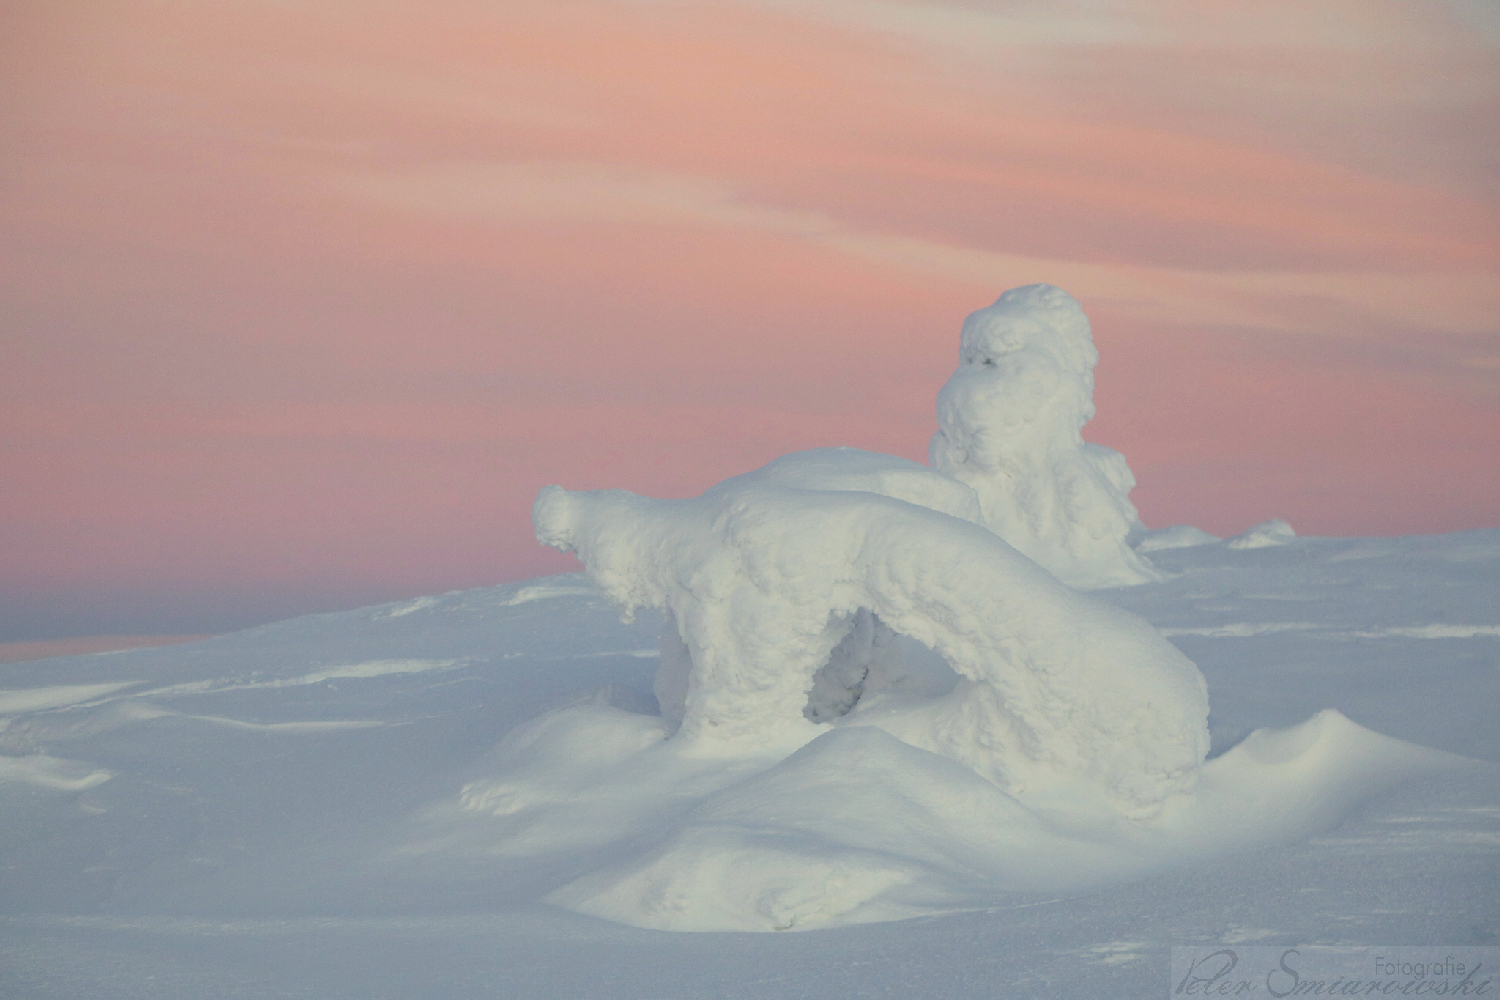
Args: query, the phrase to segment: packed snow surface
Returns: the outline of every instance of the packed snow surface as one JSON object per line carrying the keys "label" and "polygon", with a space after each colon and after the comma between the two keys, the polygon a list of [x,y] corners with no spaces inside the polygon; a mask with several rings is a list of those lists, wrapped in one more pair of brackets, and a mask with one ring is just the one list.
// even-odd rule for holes
{"label": "packed snow surface", "polygon": [[1129,546],[1130,538],[1144,529],[1128,496],[1136,481],[1122,454],[1082,439],[1081,429],[1093,416],[1093,370],[1098,360],[1088,319],[1076,299],[1054,285],[1038,284],[1008,290],[993,305],[969,315],[962,327],[959,366],[937,397],[938,430],[929,444],[931,467],[973,487],[981,504],[984,525],[1073,587],[1094,588],[1135,584],[1159,578],[1150,563]]}
{"label": "packed snow surface", "polygon": [[[151,1000],[215,997],[428,998],[925,996],[1162,996],[1172,944],[1495,944],[1500,941],[1500,789],[1493,763],[1446,766],[1457,758],[1500,760],[1500,530],[1404,539],[1289,539],[1284,546],[1232,550],[1222,541],[1159,552],[1168,580],[1093,594],[1152,623],[1201,668],[1209,687],[1213,748],[1191,796],[1174,796],[1148,821],[1076,795],[1046,803],[1010,794],[961,761],[915,746],[881,726],[829,720],[798,750],[735,751],[678,742],[652,694],[663,615],[643,609],[632,624],[581,573],[293,620],[189,645],[0,665],[0,688],[10,692],[125,684],[46,708],[10,703],[0,734],[0,995]],[[898,638],[914,674],[910,699],[941,698],[958,677],[937,653]],[[630,928],[621,921],[671,928],[831,929],[802,934],[675,934]],[[344,667],[401,662],[435,667],[400,672],[354,671],[313,683],[281,683]]]}

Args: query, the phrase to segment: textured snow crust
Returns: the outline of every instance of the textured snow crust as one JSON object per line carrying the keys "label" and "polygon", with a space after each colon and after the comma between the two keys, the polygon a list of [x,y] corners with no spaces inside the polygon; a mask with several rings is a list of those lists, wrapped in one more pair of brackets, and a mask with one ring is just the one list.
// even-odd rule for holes
{"label": "textured snow crust", "polygon": [[1159,579],[1159,573],[1128,544],[1133,534],[1145,530],[1127,496],[1136,482],[1123,454],[1082,439],[1081,429],[1093,416],[1093,370],[1098,360],[1087,318],[1077,300],[1054,285],[1038,284],[1008,290],[993,305],[969,315],[962,327],[959,366],[937,396],[938,431],[929,444],[931,467],[973,487],[980,500],[984,525],[1073,587],[1089,588],[1123,586]]}

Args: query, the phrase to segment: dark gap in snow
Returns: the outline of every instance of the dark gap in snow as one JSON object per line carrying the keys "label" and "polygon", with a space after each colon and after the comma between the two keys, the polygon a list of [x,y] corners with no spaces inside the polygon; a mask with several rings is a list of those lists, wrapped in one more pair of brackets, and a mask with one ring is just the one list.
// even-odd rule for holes
{"label": "dark gap in snow", "polygon": [[854,615],[848,632],[832,651],[829,660],[815,673],[803,715],[812,722],[824,722],[847,715],[858,702],[862,694],[872,659],[879,645],[879,633],[890,631],[882,628],[878,618],[867,609],[858,609]]}

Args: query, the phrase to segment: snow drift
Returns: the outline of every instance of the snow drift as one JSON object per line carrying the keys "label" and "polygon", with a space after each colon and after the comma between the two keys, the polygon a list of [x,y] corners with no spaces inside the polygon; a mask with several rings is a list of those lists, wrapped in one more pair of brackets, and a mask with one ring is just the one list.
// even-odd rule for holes
{"label": "snow drift", "polygon": [[1200,794],[1175,797],[1159,817],[1144,823],[1054,800],[1050,808],[1029,808],[955,761],[911,746],[870,725],[833,728],[778,764],[746,778],[739,774],[683,812],[669,793],[671,741],[616,766],[591,792],[595,803],[634,769],[629,795],[639,808],[645,773],[656,777],[655,802],[672,820],[654,827],[656,839],[550,893],[550,903],[631,925],[681,931],[723,930],[768,931],[897,919],[1012,900],[1019,894],[1073,893],[1234,853],[1307,838],[1336,826],[1361,800],[1395,782],[1459,764],[1460,759],[1381,736],[1328,711],[1287,730],[1257,730],[1237,747],[1203,765]]}
{"label": "snow drift", "polygon": [[973,313],[963,322],[959,366],[939,394],[937,405],[939,429],[930,442],[931,467],[973,487],[979,499],[985,526],[1072,586],[1094,588],[1136,584],[1160,578],[1150,564],[1127,544],[1133,534],[1145,530],[1127,495],[1136,483],[1123,454],[1082,440],[1081,429],[1093,417],[1093,369],[1098,360],[1088,320],[1078,302],[1061,288],[1039,284],[1008,290],[991,306]]}

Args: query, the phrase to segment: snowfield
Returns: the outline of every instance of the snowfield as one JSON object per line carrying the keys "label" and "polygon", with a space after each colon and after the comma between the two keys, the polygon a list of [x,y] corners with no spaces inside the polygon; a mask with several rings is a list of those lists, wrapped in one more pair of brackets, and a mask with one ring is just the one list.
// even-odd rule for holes
{"label": "snowfield", "polygon": [[1096,357],[1082,309],[1060,289],[1028,285],[965,322],[959,369],[940,394],[931,465],[832,447],[789,455],[685,501],[547,487],[533,509],[539,541],[578,554],[586,572],[296,619],[186,645],[0,665],[0,992],[25,997],[1134,997],[1166,995],[1171,945],[1478,945],[1500,947],[1500,529],[1397,539],[1304,538],[1274,519],[1224,541],[1188,525],[1146,530],[1127,499],[1134,481],[1123,455],[1082,442]]}
{"label": "snowfield", "polygon": [[[500,997],[1161,996],[1170,945],[1212,942],[1496,945],[1500,922],[1500,613],[1500,530],[1395,539],[1294,539],[1281,546],[1236,551],[1221,542],[1152,553],[1170,580],[1093,594],[1164,629],[1206,677],[1215,749],[1238,745],[1249,771],[1295,770],[1340,792],[1317,801],[1289,799],[1230,772],[1223,785],[1242,792],[1230,806],[1276,822],[1284,839],[1246,852],[1234,824],[1195,834],[1198,844],[1224,836],[1223,850],[1115,871],[1114,845],[1084,829],[1051,840],[1047,825],[955,762],[865,727],[837,727],[784,760],[683,758],[664,771],[610,772],[611,762],[666,748],[652,690],[662,615],[644,610],[628,625],[581,574],[445,595],[399,617],[400,604],[292,620],[188,645],[3,665],[6,691],[137,682],[78,704],[14,711],[0,725],[4,866],[0,873],[0,994],[28,997]],[[926,917],[794,933],[673,934],[586,916],[645,897],[636,891],[669,855],[696,864],[697,885],[739,887],[781,876],[785,890],[764,908],[770,922],[816,919],[841,900],[875,899],[886,917],[920,905]],[[979,884],[1011,848],[1082,865],[1086,884],[1057,888]],[[1388,786],[1389,738],[1481,762]],[[342,666],[399,659],[452,667],[278,684]],[[553,785],[538,777],[576,758],[598,762],[597,775],[576,764]],[[1244,736],[1264,727],[1291,732],[1259,749]],[[1323,751],[1301,758],[1283,752],[1320,733]],[[728,856],[725,844],[764,848]],[[703,907],[732,893],[702,893]]]}

